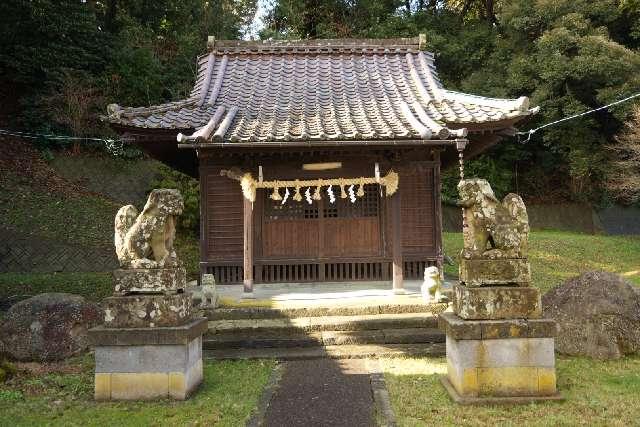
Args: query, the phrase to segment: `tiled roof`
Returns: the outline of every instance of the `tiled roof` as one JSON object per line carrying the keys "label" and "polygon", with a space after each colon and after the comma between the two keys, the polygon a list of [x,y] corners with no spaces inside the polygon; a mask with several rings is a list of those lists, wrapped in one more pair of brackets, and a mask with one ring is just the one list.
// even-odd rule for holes
{"label": "tiled roof", "polygon": [[226,142],[424,139],[446,139],[466,136],[465,124],[495,122],[527,116],[533,112],[526,97],[515,99],[495,99],[464,94],[444,89],[437,76],[433,54],[419,50],[421,38],[410,39],[358,40],[325,40],[273,42],[216,41],[209,46],[209,52],[199,58],[196,83],[188,99],[150,107],[123,108],[115,104],[109,105],[107,121],[125,127],[156,129],[197,130],[192,136],[179,135],[179,141]]}

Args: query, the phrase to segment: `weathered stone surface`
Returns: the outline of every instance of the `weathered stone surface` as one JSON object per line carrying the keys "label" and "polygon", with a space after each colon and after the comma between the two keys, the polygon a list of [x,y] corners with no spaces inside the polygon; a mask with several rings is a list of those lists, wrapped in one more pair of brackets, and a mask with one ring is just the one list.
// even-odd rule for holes
{"label": "weathered stone surface", "polygon": [[178,260],[173,246],[175,235],[175,217],[182,214],[184,207],[183,198],[179,191],[174,189],[153,189],[143,210],[139,215],[136,208],[132,205],[123,206],[118,212],[115,219],[115,246],[118,259],[122,268],[150,268],[173,267],[178,266]]}
{"label": "weathered stone surface", "polygon": [[181,400],[186,399],[197,387],[203,381],[202,347],[202,336],[197,336],[186,343],[170,345],[132,345],[96,346],[95,391],[95,400],[146,400],[171,398]]}
{"label": "weathered stone surface", "polygon": [[464,217],[464,226],[463,230],[464,246],[462,253],[462,258],[469,259],[525,258],[527,254],[529,227],[528,218],[525,206],[519,195],[509,193],[500,203],[495,196],[488,182],[483,179],[468,179],[459,181],[458,189],[461,200],[457,203],[463,207]]}
{"label": "weathered stone surface", "polygon": [[516,338],[481,340],[457,340],[447,335],[447,377],[450,383],[461,396],[482,396],[486,397],[549,396],[556,394],[554,345],[554,338]]}
{"label": "weathered stone surface", "polygon": [[179,267],[174,268],[133,269],[119,269],[113,271],[114,285],[114,290],[116,294],[124,295],[129,293],[160,292],[173,292],[184,289],[186,285],[186,269]]}
{"label": "weathered stone surface", "polygon": [[448,335],[446,339],[447,357],[453,364],[462,368],[474,368],[529,367],[555,367],[554,338],[514,338],[479,340],[457,340]]}
{"label": "weathered stone surface", "polygon": [[185,344],[205,333],[208,328],[207,318],[196,318],[180,326],[145,328],[109,328],[102,325],[93,328],[89,330],[89,339],[92,346],[102,346],[169,345]]}
{"label": "weathered stone surface", "polygon": [[634,286],[617,275],[605,272],[588,272],[571,279],[547,292],[542,299],[545,317],[552,317],[558,324],[557,348],[558,352],[570,355],[587,356],[599,359],[610,359],[640,352],[640,293]]}
{"label": "weathered stone surface", "polygon": [[137,294],[107,298],[103,301],[104,313],[104,325],[109,328],[151,328],[163,326],[178,326],[184,324],[192,318],[192,304],[190,296],[184,293],[170,295],[156,294],[147,295]]}
{"label": "weathered stone surface", "polygon": [[533,287],[485,287],[471,288],[459,285],[454,285],[454,293],[453,312],[465,320],[476,320],[521,319],[531,319],[540,318],[542,313],[540,293],[538,289]]}
{"label": "weathered stone surface", "polygon": [[531,281],[530,265],[527,259],[504,259],[484,260],[474,259],[470,260],[466,259],[461,259],[459,271],[460,282],[470,287],[506,285],[528,286]]}
{"label": "weathered stone surface", "polygon": [[191,295],[194,308],[206,310],[217,308],[219,299],[217,291],[215,279],[213,274],[203,274],[202,277],[201,285],[191,286],[185,290]]}
{"label": "weathered stone surface", "polygon": [[439,319],[439,328],[451,337],[460,340],[484,339],[523,338],[549,338],[556,336],[556,324],[554,320],[550,319],[515,319],[493,320],[465,320],[451,312],[441,313]]}
{"label": "weathered stone surface", "polygon": [[7,312],[0,330],[0,340],[4,345],[4,351],[12,358],[23,361],[45,361],[60,360],[85,351],[89,344],[87,336],[87,329],[100,323],[102,316],[102,310],[95,304],[86,302],[82,296],[62,293],[45,293],[22,301],[12,306]]}

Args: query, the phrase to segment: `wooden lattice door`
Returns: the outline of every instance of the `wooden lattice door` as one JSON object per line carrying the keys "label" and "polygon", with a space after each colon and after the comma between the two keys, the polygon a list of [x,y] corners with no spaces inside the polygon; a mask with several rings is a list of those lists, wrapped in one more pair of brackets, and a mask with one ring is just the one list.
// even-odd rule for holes
{"label": "wooden lattice door", "polygon": [[[318,259],[345,257],[354,258],[380,255],[382,251],[380,217],[380,201],[379,186],[368,184],[365,188],[365,196],[352,203],[347,199],[340,198],[339,188],[335,187],[336,201],[332,205],[324,188],[323,199],[310,204],[305,200],[298,202],[289,199],[285,204],[269,199],[268,194],[264,194],[264,211],[262,229],[262,254],[263,258]],[[294,189],[289,188],[290,194],[294,194]]]}

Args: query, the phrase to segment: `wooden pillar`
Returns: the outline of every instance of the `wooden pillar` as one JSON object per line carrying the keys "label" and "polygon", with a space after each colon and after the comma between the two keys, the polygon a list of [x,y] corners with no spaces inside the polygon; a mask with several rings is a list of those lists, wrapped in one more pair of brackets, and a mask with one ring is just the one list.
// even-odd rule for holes
{"label": "wooden pillar", "polygon": [[403,273],[402,240],[401,225],[401,196],[399,188],[398,191],[391,197],[392,235],[392,253],[393,263],[392,276],[393,290],[394,294],[404,294]]}
{"label": "wooden pillar", "polygon": [[443,274],[443,264],[444,256],[442,240],[442,234],[443,230],[442,223],[442,211],[441,192],[442,186],[441,181],[440,158],[440,151],[436,149],[434,152],[434,160],[436,163],[433,170],[434,186],[434,209],[436,222],[435,223],[435,241],[437,252],[436,251],[437,259],[437,266],[439,269],[441,274]]}
{"label": "wooden pillar", "polygon": [[245,294],[252,294],[253,290],[253,284],[254,280],[253,275],[253,209],[252,202],[243,197],[244,204],[243,239],[243,268],[244,272],[243,281]]}

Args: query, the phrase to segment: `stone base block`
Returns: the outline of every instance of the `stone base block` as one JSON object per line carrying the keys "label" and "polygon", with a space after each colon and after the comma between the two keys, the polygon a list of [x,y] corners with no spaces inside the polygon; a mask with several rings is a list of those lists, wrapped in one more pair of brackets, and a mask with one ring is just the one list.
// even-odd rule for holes
{"label": "stone base block", "polygon": [[526,404],[544,401],[565,401],[564,397],[558,393],[547,396],[511,396],[501,397],[495,396],[483,397],[463,396],[458,393],[446,376],[441,376],[439,380],[453,401],[462,405],[503,405]]}
{"label": "stone base block", "polygon": [[508,338],[551,338],[556,336],[557,332],[557,326],[555,321],[547,318],[535,319],[514,319],[492,320],[465,320],[451,312],[445,312],[438,315],[439,327],[446,335],[459,340],[472,340]]}
{"label": "stone base block", "polygon": [[115,294],[125,295],[131,293],[142,293],[153,292],[174,293],[185,288],[186,284],[186,270],[180,267],[176,268],[135,269],[119,269],[113,271],[114,285]]}
{"label": "stone base block", "polygon": [[532,287],[502,286],[488,287],[469,287],[455,284],[454,289],[453,312],[464,319],[482,320],[487,319],[529,319],[540,318],[542,314],[541,298],[539,289]]}
{"label": "stone base block", "polygon": [[466,259],[462,258],[460,263],[459,272],[460,282],[469,287],[489,286],[498,285],[505,285],[528,286],[531,281],[530,265],[527,259]]}
{"label": "stone base block", "polygon": [[105,298],[103,304],[105,314],[104,325],[110,328],[147,328],[171,326],[178,326],[186,323],[191,319],[193,310],[191,296],[185,293],[180,293],[171,295],[157,294],[146,295],[136,294],[124,296],[117,296]]}
{"label": "stone base block", "polygon": [[194,321],[182,327],[149,329],[123,329],[95,328],[89,331],[90,337],[95,343],[96,366],[95,371],[95,399],[104,401],[109,400],[149,400],[170,398],[184,401],[193,392],[203,380],[202,347],[202,334],[206,331],[207,325],[206,319],[202,318]]}
{"label": "stone base block", "polygon": [[448,334],[446,338],[447,366],[447,378],[459,396],[467,397],[504,397],[557,396],[554,347],[554,338],[509,338],[462,340],[453,338]]}

